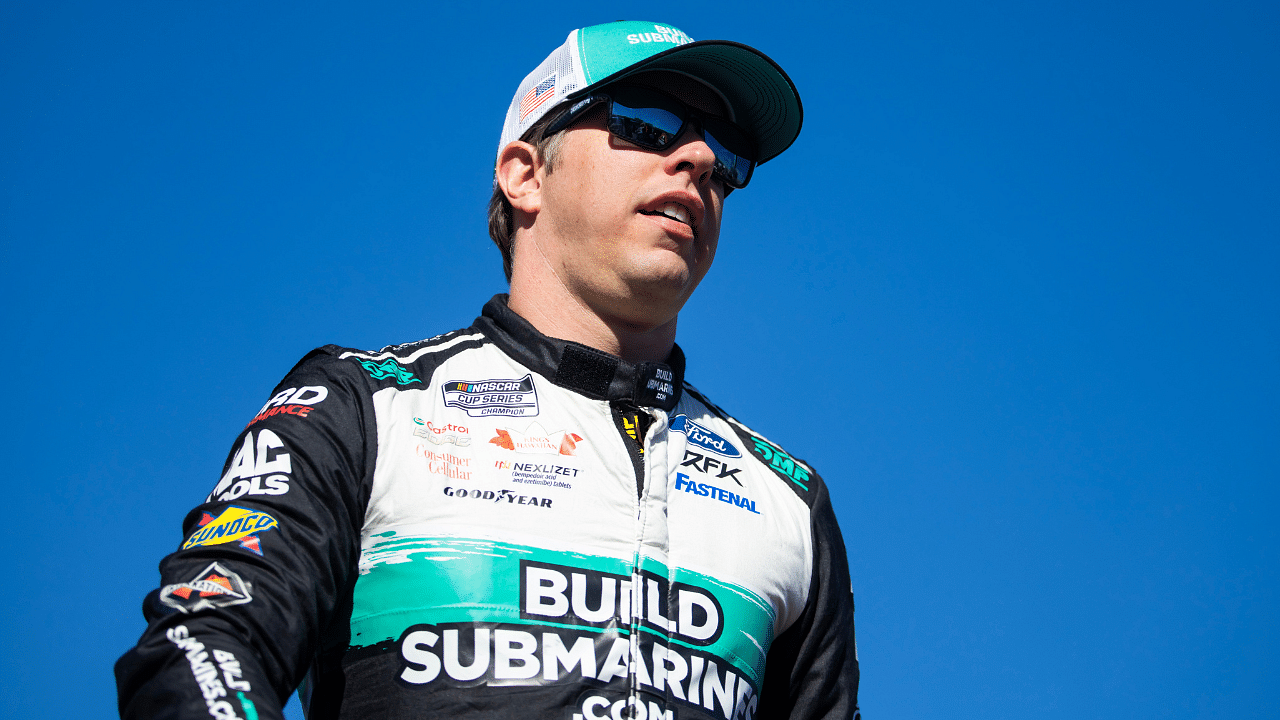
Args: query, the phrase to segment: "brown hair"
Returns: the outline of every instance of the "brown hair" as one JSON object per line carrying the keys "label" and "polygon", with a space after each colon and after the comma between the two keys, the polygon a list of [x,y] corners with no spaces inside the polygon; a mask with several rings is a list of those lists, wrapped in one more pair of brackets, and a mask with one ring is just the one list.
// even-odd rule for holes
{"label": "brown hair", "polygon": [[[488,207],[488,226],[490,236],[502,255],[504,273],[508,282],[512,279],[514,237],[515,231],[513,213],[513,207],[501,188],[495,181]],[[549,112],[522,135],[521,140],[533,144],[538,159],[543,162],[547,173],[551,173],[558,161],[560,142],[564,134],[560,132],[547,136],[546,129],[561,116],[562,112]]]}

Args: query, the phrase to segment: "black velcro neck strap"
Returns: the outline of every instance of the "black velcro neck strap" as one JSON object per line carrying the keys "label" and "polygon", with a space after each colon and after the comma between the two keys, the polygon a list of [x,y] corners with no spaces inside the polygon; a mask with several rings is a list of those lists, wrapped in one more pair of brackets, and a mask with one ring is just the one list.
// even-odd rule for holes
{"label": "black velcro neck strap", "polygon": [[565,343],[561,355],[554,379],[557,384],[578,389],[592,396],[605,397],[609,394],[609,389],[622,359],[594,349],[574,343]]}
{"label": "black velcro neck strap", "polygon": [[481,317],[473,324],[511,357],[558,385],[600,400],[627,400],[639,406],[657,407],[669,411],[675,408],[680,396],[685,364],[683,352],[674,344],[666,363],[652,362],[633,363],[618,357],[578,343],[545,336],[507,306],[507,295],[496,295],[485,305]]}

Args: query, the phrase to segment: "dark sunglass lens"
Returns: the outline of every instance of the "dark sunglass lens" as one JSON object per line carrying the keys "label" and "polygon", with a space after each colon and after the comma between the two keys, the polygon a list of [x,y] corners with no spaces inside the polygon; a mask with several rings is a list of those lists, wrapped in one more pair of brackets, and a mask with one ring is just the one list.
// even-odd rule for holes
{"label": "dark sunglass lens", "polygon": [[756,155],[755,145],[747,134],[735,124],[718,118],[705,118],[703,122],[707,133],[714,136],[722,147],[735,154],[744,158],[754,159]]}
{"label": "dark sunglass lens", "polygon": [[708,132],[704,131],[705,140],[715,156],[713,172],[722,178],[724,182],[732,187],[742,188],[749,179],[754,162],[726,149],[715,136]]}
{"label": "dark sunglass lens", "polygon": [[680,117],[664,109],[651,107],[629,107],[615,99],[609,121],[609,130],[619,137],[649,149],[664,149],[675,140],[681,128],[682,122]]}

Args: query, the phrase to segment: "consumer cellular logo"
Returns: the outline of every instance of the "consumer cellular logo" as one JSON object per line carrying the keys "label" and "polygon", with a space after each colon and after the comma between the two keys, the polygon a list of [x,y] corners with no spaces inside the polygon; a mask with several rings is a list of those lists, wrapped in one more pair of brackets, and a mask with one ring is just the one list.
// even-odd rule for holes
{"label": "consumer cellular logo", "polygon": [[736,458],[741,457],[741,452],[731,443],[726,439],[693,421],[683,414],[674,417],[670,428],[671,432],[686,434],[691,444],[725,457]]}

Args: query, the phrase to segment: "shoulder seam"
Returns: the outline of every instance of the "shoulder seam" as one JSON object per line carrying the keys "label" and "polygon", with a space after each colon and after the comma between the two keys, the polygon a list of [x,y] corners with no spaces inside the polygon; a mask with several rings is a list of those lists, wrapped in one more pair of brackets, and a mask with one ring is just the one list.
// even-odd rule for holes
{"label": "shoulder seam", "polygon": [[[785,450],[782,446],[770,440],[760,433],[748,427],[714,403],[689,383],[685,380],[684,385],[685,390],[709,408],[717,415],[726,421],[734,425],[747,434],[760,439],[780,449]],[[814,469],[807,463],[787,454],[794,462],[800,465],[811,474],[815,474]]]}
{"label": "shoulder seam", "polygon": [[470,335],[458,335],[456,333],[450,333],[420,342],[427,343],[439,339],[439,342],[421,347],[404,356],[385,350],[377,353],[373,353],[351,350],[347,350],[338,355],[338,359],[353,357],[371,360],[379,360],[392,359],[401,364],[409,364],[414,362],[425,355],[439,353],[465,341],[474,340],[484,340],[484,335],[478,332]]}

